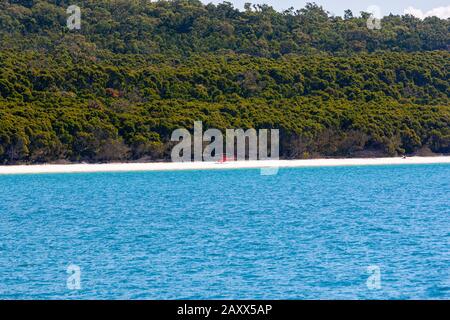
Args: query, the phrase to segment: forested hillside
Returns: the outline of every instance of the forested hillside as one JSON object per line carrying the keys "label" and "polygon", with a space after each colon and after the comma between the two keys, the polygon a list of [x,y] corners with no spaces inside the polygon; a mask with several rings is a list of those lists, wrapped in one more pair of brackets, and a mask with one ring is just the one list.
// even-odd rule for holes
{"label": "forested hillside", "polygon": [[[369,14],[347,11],[344,17],[332,17],[322,8],[312,3],[300,10],[289,10],[280,13],[266,5],[247,5],[245,11],[241,12],[227,2],[217,5],[204,5],[198,0],[157,1],[143,0],[83,0],[79,1],[57,0],[0,0],[0,26],[3,39],[1,46],[5,48],[22,47],[53,51],[62,47],[95,50],[106,50],[114,53],[171,54],[189,55],[194,52],[198,53],[228,51],[256,56],[277,58],[284,54],[295,53],[310,54],[320,52],[342,53],[357,52],[374,52],[380,50],[399,51],[446,50],[449,46],[449,30],[450,22],[433,17],[422,21],[411,16],[387,16],[381,21],[382,30],[368,30],[366,22]],[[65,28],[67,19],[66,8],[74,4],[80,6],[82,13],[82,29],[74,34]]]}
{"label": "forested hillside", "polygon": [[[333,17],[313,3],[301,10],[278,12],[267,6],[246,6],[246,11],[237,11],[229,3],[204,5],[197,1],[75,1],[0,0],[0,163],[47,162],[65,159],[71,161],[103,161],[149,159],[156,160],[167,158],[170,152],[169,134],[178,127],[191,128],[194,120],[202,120],[206,128],[280,128],[281,156],[289,158],[388,155],[423,153],[450,153],[449,21],[436,18],[421,20],[408,16],[385,16],[380,30],[369,30],[366,25],[367,15],[346,12],[345,17]],[[66,7],[76,3],[82,10],[82,30],[68,30]]]}

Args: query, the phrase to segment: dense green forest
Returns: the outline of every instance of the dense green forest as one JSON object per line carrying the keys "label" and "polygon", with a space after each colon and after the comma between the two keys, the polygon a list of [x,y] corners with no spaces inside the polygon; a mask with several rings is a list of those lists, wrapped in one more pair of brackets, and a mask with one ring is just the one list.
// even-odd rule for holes
{"label": "dense green forest", "polygon": [[[450,21],[436,18],[418,19],[411,16],[388,16],[383,18],[381,30],[369,30],[366,25],[368,14],[346,11],[344,17],[334,17],[315,4],[309,4],[303,10],[278,12],[265,5],[247,5],[244,11],[237,10],[229,3],[205,5],[195,0],[161,1],[109,1],[99,0],[69,1],[0,0],[0,164],[65,160],[76,161],[154,160],[165,159],[170,155],[170,133],[178,127],[192,128],[194,121],[201,120],[206,128],[280,128],[281,155],[286,158],[373,156],[408,154],[450,153],[450,93],[449,80],[450,60]],[[67,7],[75,3],[82,9],[82,28],[70,31],[66,26]]]}

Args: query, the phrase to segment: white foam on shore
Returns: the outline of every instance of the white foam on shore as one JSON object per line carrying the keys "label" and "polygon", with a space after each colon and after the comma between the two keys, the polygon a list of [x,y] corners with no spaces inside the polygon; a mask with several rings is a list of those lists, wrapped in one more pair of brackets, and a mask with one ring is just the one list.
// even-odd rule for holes
{"label": "white foam on shore", "polygon": [[55,164],[31,165],[7,166],[0,166],[0,174],[33,174],[56,173],[78,173],[101,172],[121,172],[144,171],[164,171],[189,170],[239,169],[250,168],[279,168],[312,167],[349,166],[398,165],[417,164],[450,164],[450,156],[440,156],[436,157],[420,157],[398,158],[363,158],[331,159],[291,160],[244,161],[234,161],[222,163],[212,162],[171,162],[149,163],[118,163],[96,164],[65,164],[61,165]]}

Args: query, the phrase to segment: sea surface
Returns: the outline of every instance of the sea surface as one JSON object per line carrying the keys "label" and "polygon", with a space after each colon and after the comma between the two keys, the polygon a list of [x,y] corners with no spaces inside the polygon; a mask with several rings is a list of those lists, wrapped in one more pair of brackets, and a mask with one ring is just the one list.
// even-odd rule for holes
{"label": "sea surface", "polygon": [[257,169],[242,170],[21,175],[0,177],[0,299],[450,299],[450,165],[412,165],[408,166],[342,167],[281,169],[277,175],[263,177]]}

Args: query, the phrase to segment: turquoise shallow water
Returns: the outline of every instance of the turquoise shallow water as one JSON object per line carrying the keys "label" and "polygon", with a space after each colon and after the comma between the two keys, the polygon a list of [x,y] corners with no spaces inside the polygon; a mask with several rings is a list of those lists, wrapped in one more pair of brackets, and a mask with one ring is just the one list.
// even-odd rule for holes
{"label": "turquoise shallow water", "polygon": [[[0,298],[5,299],[86,299],[260,299],[450,299],[450,165],[424,165],[415,166],[310,168],[282,169],[276,176],[260,176],[258,170],[114,173],[0,176]],[[66,284],[68,264],[80,266],[81,290],[69,290]],[[380,269],[380,279],[375,288],[367,285],[369,265]]]}

